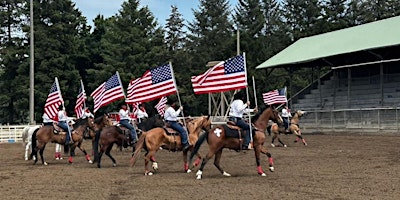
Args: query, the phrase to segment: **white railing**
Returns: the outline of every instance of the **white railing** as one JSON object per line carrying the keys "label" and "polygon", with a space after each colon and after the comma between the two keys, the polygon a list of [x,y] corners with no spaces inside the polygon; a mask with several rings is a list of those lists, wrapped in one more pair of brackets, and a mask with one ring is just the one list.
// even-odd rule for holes
{"label": "white railing", "polygon": [[[31,126],[29,125],[10,125],[6,126],[0,126],[0,143],[7,143],[22,142],[22,135],[23,129],[27,126]],[[34,126],[33,124],[32,126]]]}

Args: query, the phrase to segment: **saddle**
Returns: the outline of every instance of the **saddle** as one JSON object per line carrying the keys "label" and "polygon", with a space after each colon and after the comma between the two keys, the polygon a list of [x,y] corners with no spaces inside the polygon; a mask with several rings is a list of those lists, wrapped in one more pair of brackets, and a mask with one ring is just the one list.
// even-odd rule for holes
{"label": "saddle", "polygon": [[163,127],[166,132],[167,135],[178,136],[180,136],[180,133],[172,128],[169,123],[165,123],[165,126]]}

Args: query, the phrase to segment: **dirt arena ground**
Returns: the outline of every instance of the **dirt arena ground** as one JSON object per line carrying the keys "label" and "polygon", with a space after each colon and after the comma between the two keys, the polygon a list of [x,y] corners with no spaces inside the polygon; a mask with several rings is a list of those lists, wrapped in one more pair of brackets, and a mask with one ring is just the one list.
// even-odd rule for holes
{"label": "dirt arena ground", "polygon": [[[54,144],[49,144],[46,149],[45,156],[50,165],[44,166],[40,164],[32,165],[33,161],[25,161],[23,157],[24,149],[20,143],[8,144],[0,144],[0,189],[1,199],[95,199],[99,200],[106,199],[114,200],[123,199],[253,199],[347,199],[351,200],[378,199],[400,199],[400,136],[322,135],[304,135],[308,143],[307,147],[293,143],[294,135],[281,137],[290,146],[286,148],[280,147],[273,148],[266,144],[275,159],[275,173],[267,172],[267,177],[261,177],[257,175],[253,152],[244,153],[225,150],[222,156],[222,166],[233,177],[223,177],[213,165],[211,160],[204,169],[203,180],[195,180],[195,171],[189,174],[183,173],[182,154],[161,150],[156,154],[159,165],[159,172],[152,176],[144,176],[143,160],[138,161],[134,167],[130,168],[129,164],[130,152],[114,150],[112,152],[118,163],[118,167],[112,167],[109,157],[103,157],[103,168],[98,169],[95,164],[88,164],[79,150],[73,164],[68,164],[66,155],[62,161],[53,159],[54,149]],[[267,170],[267,158],[263,156],[263,168]],[[204,155],[207,149],[207,144],[203,144],[201,151]],[[84,146],[90,150],[90,141],[85,141]]]}

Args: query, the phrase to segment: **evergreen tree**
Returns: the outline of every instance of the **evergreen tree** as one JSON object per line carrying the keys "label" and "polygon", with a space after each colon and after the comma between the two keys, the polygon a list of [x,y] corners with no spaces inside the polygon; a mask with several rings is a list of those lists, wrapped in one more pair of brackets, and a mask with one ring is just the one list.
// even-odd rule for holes
{"label": "evergreen tree", "polygon": [[77,69],[79,65],[78,61],[82,54],[83,40],[88,31],[86,24],[86,20],[81,13],[70,0],[61,0],[57,1],[49,0],[34,0],[34,17],[35,41],[34,45],[35,49],[35,103],[36,121],[40,122],[46,100],[51,86],[54,82],[54,78],[58,77],[62,94],[68,115],[72,116],[79,87],[81,78]]}
{"label": "evergreen tree", "polygon": [[29,71],[29,62],[26,39],[22,33],[23,25],[27,23],[26,18],[26,11],[24,7],[25,2],[21,0],[4,0],[0,2],[0,111],[3,115],[0,115],[0,122],[13,124],[16,123],[27,123],[29,106],[28,102],[29,88],[29,80],[25,73]]}

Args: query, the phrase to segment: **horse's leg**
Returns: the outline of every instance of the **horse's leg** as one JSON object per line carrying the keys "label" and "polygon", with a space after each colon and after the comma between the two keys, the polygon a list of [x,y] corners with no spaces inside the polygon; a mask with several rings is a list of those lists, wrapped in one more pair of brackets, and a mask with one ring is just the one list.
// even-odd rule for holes
{"label": "horse's leg", "polygon": [[230,174],[224,171],[220,165],[220,161],[222,154],[222,152],[223,148],[220,149],[220,150],[216,152],[214,161],[214,165],[223,175],[224,176],[231,176]]}
{"label": "horse's leg", "polygon": [[152,162],[152,167],[154,171],[154,172],[158,171],[158,163],[156,161],[154,156],[156,152],[156,150],[148,150],[146,154],[145,155],[145,175],[153,175],[153,172],[148,169],[148,166],[149,162]]}
{"label": "horse's leg", "polygon": [[213,157],[215,153],[214,152],[210,150],[207,154],[205,158],[202,159],[202,162],[200,167],[196,174],[196,179],[199,180],[202,178],[202,174],[204,167],[209,160],[209,159]]}
{"label": "horse's leg", "polygon": [[78,144],[77,146],[84,154],[87,161],[91,164],[93,163],[91,159],[89,154],[87,154],[87,152],[83,146],[82,145],[82,141],[83,143],[82,139]]}
{"label": "horse's leg", "polygon": [[94,158],[94,162],[97,162],[98,161],[99,149],[99,143],[100,131],[96,131],[95,134],[95,136],[93,140],[92,141],[92,146]]}
{"label": "horse's leg", "polygon": [[113,164],[112,163],[113,167],[116,167],[117,166],[116,161],[112,156],[110,153],[112,149],[113,145],[112,143],[111,145],[109,145],[105,152],[106,155],[112,160]]}
{"label": "horse's leg", "polygon": [[188,151],[183,151],[183,155],[184,167],[184,171],[188,173],[192,172],[190,171],[192,170],[189,170],[188,160],[187,157]]}
{"label": "horse's leg", "polygon": [[279,137],[278,136],[278,141],[283,147],[287,147],[287,145],[283,143]]}
{"label": "horse's leg", "polygon": [[[274,162],[271,154],[261,145],[257,147],[260,149],[257,149],[255,153],[256,153],[256,157],[257,167],[258,173],[263,176],[265,175],[261,167],[260,158],[260,152],[266,155],[267,155],[268,159],[269,167],[269,171],[273,172],[274,170]],[[257,156],[258,154],[258,158]]]}
{"label": "horse's leg", "polygon": [[102,146],[101,146],[100,150],[97,157],[98,157],[97,164],[98,168],[101,168],[101,158],[105,150],[104,149],[108,147],[104,145]]}
{"label": "horse's leg", "polygon": [[70,155],[68,159],[68,161],[71,165],[73,162],[73,157],[75,156],[76,142],[75,143],[71,145],[70,150]]}
{"label": "horse's leg", "polygon": [[[44,150],[45,150],[46,144],[44,144],[42,148],[40,148],[39,152],[42,162],[43,165],[49,165],[47,164],[49,163],[45,162],[43,154]],[[40,146],[39,144],[38,146]]]}
{"label": "horse's leg", "polygon": [[32,142],[30,141],[29,140],[25,147],[25,160],[29,160],[28,159],[29,150],[31,149],[31,146]]}
{"label": "horse's leg", "polygon": [[[271,142],[271,146],[274,147],[275,147],[274,143],[275,139],[279,136],[278,135],[274,130],[273,136]],[[278,139],[279,141],[279,138]]]}

